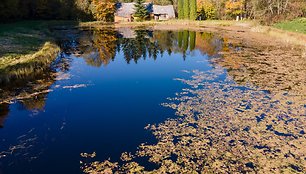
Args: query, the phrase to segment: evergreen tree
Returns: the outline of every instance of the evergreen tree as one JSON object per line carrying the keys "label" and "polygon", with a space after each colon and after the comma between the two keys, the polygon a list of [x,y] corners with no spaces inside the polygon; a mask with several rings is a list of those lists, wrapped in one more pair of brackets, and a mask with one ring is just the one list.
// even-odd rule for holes
{"label": "evergreen tree", "polygon": [[189,0],[190,2],[190,16],[189,16],[191,20],[196,20],[197,16],[197,4],[196,0]]}
{"label": "evergreen tree", "polygon": [[178,0],[178,18],[180,19],[184,19],[184,0]]}
{"label": "evergreen tree", "polygon": [[134,17],[137,17],[139,21],[145,20],[148,16],[148,12],[145,6],[143,5],[144,1],[145,0],[136,0],[135,7],[135,11],[136,11],[134,15]]}
{"label": "evergreen tree", "polygon": [[184,0],[184,6],[183,4],[184,8],[183,6],[184,10],[184,19],[189,19],[190,15],[190,6],[189,8],[190,4],[190,0]]}

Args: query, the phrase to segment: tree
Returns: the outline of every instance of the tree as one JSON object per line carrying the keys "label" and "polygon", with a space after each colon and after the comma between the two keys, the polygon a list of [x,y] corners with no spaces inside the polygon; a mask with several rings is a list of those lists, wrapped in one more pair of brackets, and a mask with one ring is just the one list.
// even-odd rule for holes
{"label": "tree", "polygon": [[184,0],[178,0],[178,18],[180,19],[184,19]]}
{"label": "tree", "polygon": [[114,18],[114,14],[116,10],[115,3],[115,1],[113,0],[93,0],[92,2],[91,9],[93,15],[96,20],[108,22],[113,22]]}
{"label": "tree", "polygon": [[242,16],[244,12],[244,6],[245,0],[234,0],[236,1],[231,0],[227,0],[225,4],[226,11],[225,9],[226,14],[230,16],[231,17]]}
{"label": "tree", "polygon": [[184,0],[184,8],[183,6],[184,10],[184,19],[189,19],[190,13],[190,7],[189,9],[190,4],[190,0]]}
{"label": "tree", "polygon": [[136,11],[134,15],[134,17],[139,18],[135,20],[137,20],[141,21],[145,20],[148,16],[148,11],[144,5],[143,6],[144,0],[136,0],[135,7],[135,11]]}
{"label": "tree", "polygon": [[200,14],[201,20],[208,19],[216,19],[216,11],[217,13],[216,7],[212,1],[213,0],[197,0],[197,9],[200,11],[198,11]]}
{"label": "tree", "polygon": [[197,4],[196,0],[189,0],[190,2],[190,20],[196,20],[197,16]]}

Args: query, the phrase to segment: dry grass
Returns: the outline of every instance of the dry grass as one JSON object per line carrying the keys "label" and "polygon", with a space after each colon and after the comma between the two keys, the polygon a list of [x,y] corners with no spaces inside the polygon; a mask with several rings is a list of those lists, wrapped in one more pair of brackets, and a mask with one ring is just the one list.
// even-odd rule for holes
{"label": "dry grass", "polygon": [[291,44],[306,46],[306,35],[301,33],[292,32],[275,28],[273,27],[266,26],[262,26],[258,25],[251,28],[252,33],[253,32],[257,32],[266,34],[273,37],[281,40],[286,43]]}
{"label": "dry grass", "polygon": [[0,58],[0,70],[4,69],[8,67],[18,65],[16,64],[21,64],[33,62],[38,62],[46,60],[49,60],[49,58],[55,56],[53,55],[59,51],[59,47],[56,45],[52,43],[48,42],[46,42],[41,49],[33,54],[21,55],[13,55],[5,56]]}
{"label": "dry grass", "polygon": [[2,81],[5,79],[9,80],[10,79],[14,77],[19,77],[26,76],[31,74],[35,71],[39,71],[44,69],[44,68],[49,66],[54,59],[56,58],[56,56],[60,50],[60,48],[56,45],[52,43],[48,42],[46,42],[42,48],[38,51],[33,54],[19,55],[11,55],[0,58],[0,73],[1,71],[0,81]]}

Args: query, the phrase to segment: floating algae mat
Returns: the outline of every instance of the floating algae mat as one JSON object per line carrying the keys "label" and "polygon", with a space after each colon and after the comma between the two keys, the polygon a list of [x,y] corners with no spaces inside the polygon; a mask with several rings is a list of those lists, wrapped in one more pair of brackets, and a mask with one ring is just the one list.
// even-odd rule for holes
{"label": "floating algae mat", "polygon": [[[301,50],[278,48],[270,49],[246,45],[207,31],[198,32],[192,31],[163,31],[159,30],[122,28],[112,29],[80,29],[74,28],[62,30],[58,28],[53,30],[54,42],[61,50],[48,65],[22,76],[12,76],[8,73],[1,74],[0,99],[0,121],[2,128],[0,132],[0,171],[4,173],[144,173],[306,173],[306,167],[306,96],[305,58]],[[17,73],[19,67],[14,67]]]}

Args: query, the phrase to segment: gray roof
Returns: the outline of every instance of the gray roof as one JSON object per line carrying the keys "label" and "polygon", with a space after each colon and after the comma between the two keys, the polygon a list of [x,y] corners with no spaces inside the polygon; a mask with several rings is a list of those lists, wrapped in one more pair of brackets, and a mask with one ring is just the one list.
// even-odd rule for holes
{"label": "gray roof", "polygon": [[[115,14],[117,16],[124,17],[128,17],[135,13],[136,9],[135,11],[135,3],[133,2],[131,3],[117,3],[116,5],[117,10]],[[152,10],[152,3],[143,3],[144,7],[145,5],[147,9],[151,14]]]}
{"label": "gray roof", "polygon": [[166,14],[171,18],[175,18],[175,14],[173,5],[162,6],[160,5],[153,5],[153,13],[156,14]]}
{"label": "gray roof", "polygon": [[118,3],[117,6],[117,10],[115,14],[117,16],[124,17],[128,17],[132,15],[132,14],[136,12],[135,11],[134,7],[135,3]]}
{"label": "gray roof", "polygon": [[[144,4],[147,8],[147,9],[150,13],[159,14],[169,14],[167,15],[171,18],[175,18],[175,14],[173,5],[162,6],[160,5],[153,5],[150,3],[144,3]],[[119,3],[115,6],[117,6],[117,10],[115,14],[116,16],[125,17],[129,17],[135,13],[135,3]]]}

